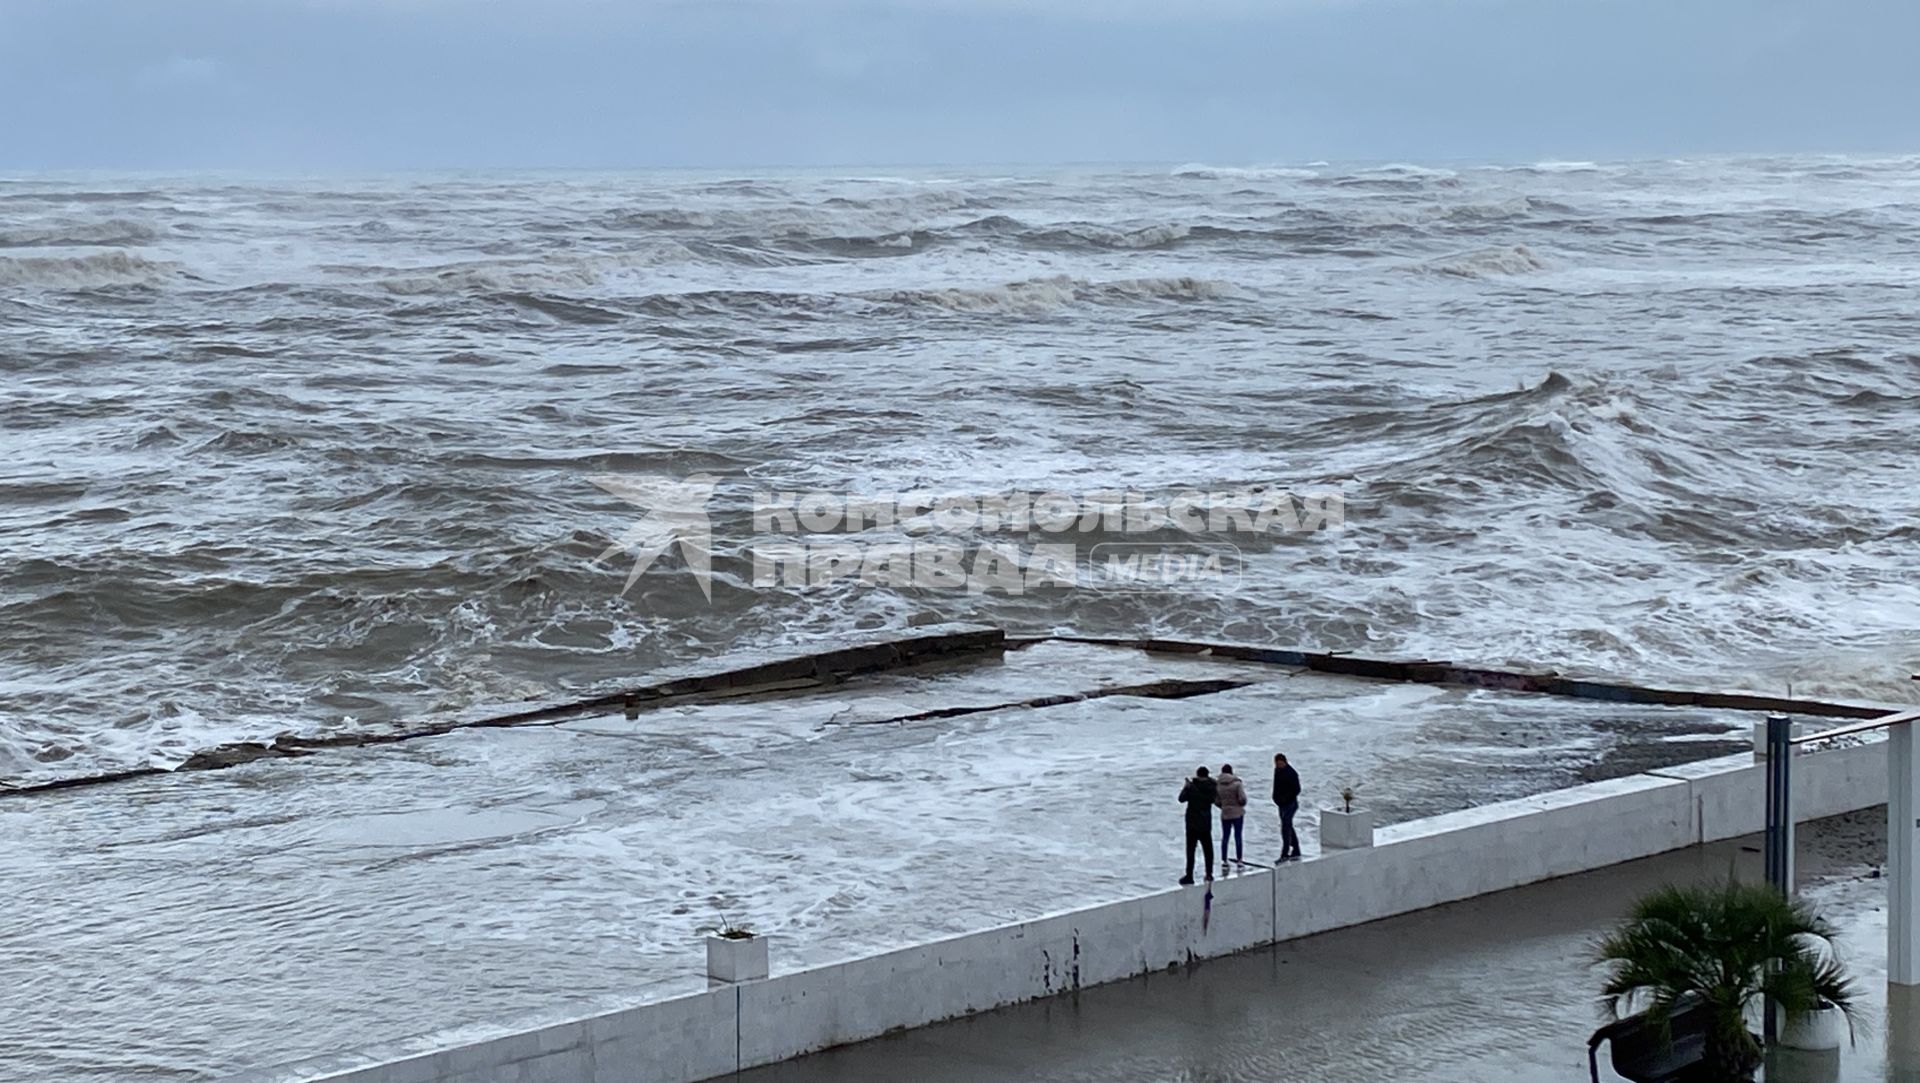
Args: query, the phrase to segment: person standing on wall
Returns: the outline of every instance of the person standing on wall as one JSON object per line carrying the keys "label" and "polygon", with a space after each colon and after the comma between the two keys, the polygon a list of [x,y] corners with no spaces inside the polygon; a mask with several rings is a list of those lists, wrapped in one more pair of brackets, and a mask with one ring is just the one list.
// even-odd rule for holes
{"label": "person standing on wall", "polygon": [[1194,850],[1197,845],[1205,855],[1205,875],[1208,882],[1213,880],[1214,857],[1211,838],[1213,812],[1218,796],[1218,787],[1206,766],[1199,766],[1193,777],[1186,780],[1178,799],[1185,804],[1186,842],[1186,872],[1179,882],[1182,886],[1193,884]]}
{"label": "person standing on wall", "polygon": [[1222,766],[1217,782],[1217,804],[1220,810],[1221,831],[1220,859],[1223,869],[1229,858],[1229,839],[1233,841],[1232,858],[1236,863],[1244,863],[1243,830],[1245,812],[1248,802],[1244,782],[1234,774],[1230,763]]}
{"label": "person standing on wall", "polygon": [[1299,776],[1284,754],[1275,754],[1274,761],[1273,799],[1278,809],[1282,831],[1283,851],[1280,861],[1298,860],[1302,857],[1293,822],[1297,812],[1301,786]]}

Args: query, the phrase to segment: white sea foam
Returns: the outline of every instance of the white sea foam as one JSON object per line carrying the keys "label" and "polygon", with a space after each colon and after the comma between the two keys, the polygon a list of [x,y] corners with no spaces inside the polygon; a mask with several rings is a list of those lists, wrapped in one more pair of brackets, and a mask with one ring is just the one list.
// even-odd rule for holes
{"label": "white sea foam", "polygon": [[[1172,169],[1172,176],[1196,179],[1265,180],[1310,179],[1321,175],[1319,168],[1309,168],[1282,166],[1221,166],[1198,163],[1188,163]],[[1311,163],[1316,167],[1324,167],[1326,162]]]}
{"label": "white sea foam", "polygon": [[[209,188],[121,178],[93,193],[28,181],[9,196],[12,235],[43,246],[0,252],[9,368],[30,372],[37,393],[8,403],[6,431],[32,434],[21,469],[27,477],[96,479],[95,489],[0,485],[1,538],[19,539],[0,565],[0,615],[59,658],[60,692],[0,693],[0,739],[16,772],[44,778],[146,761],[141,727],[91,742],[143,672],[176,673],[184,711],[164,742],[171,757],[272,689],[287,686],[289,718],[334,727],[601,674],[626,652],[631,670],[749,642],[905,624],[930,603],[888,593],[757,597],[746,568],[721,568],[719,611],[671,577],[645,581],[648,610],[595,613],[612,595],[588,563],[604,536],[509,575],[490,558],[524,541],[620,528],[569,492],[567,478],[598,455],[659,472],[722,464],[785,484],[1002,487],[1011,477],[1084,487],[1325,474],[1390,489],[1373,506],[1383,525],[1304,569],[1290,550],[1264,556],[1245,593],[1262,615],[1205,595],[1150,613],[1111,602],[975,600],[959,616],[1053,626],[1226,628],[1341,646],[1349,636],[1447,653],[1446,637],[1602,668],[1751,672],[1750,654],[1802,649],[1745,636],[1760,602],[1731,596],[1696,603],[1696,617],[1614,618],[1605,635],[1539,603],[1548,580],[1595,583],[1591,611],[1638,611],[1620,570],[1662,562],[1683,582],[1723,558],[1726,491],[1757,507],[1841,468],[1816,450],[1771,481],[1745,477],[1691,447],[1743,447],[1752,435],[1713,423],[1757,408],[1850,434],[1899,414],[1910,328],[1886,298],[1920,283],[1920,270],[1897,244],[1917,223],[1905,161],[1779,159],[1601,165],[1622,180],[1597,191],[1586,171],[1316,167],[1312,184],[1282,165],[852,179],[814,173],[722,178],[417,179]],[[1887,545],[1910,504],[1871,456],[1846,458],[1843,509],[1802,545]],[[1563,430],[1459,399],[1535,387],[1548,370],[1661,392],[1562,409]],[[208,604],[179,584],[235,557],[160,540],[177,537],[266,545],[261,573]],[[1470,529],[1476,560],[1518,569],[1494,584],[1422,579]],[[1520,521],[1569,520],[1576,562],[1481,507],[1491,499]],[[85,629],[103,611],[130,629],[124,656],[101,657]],[[1661,515],[1581,518],[1595,486]],[[1798,615],[1807,642],[1884,633],[1835,627],[1814,611]],[[316,641],[333,653],[324,682],[288,676]],[[1742,327],[1789,316],[1794,331],[1760,352]],[[483,625],[451,619],[456,596],[493,598]],[[1686,313],[1683,328],[1651,333],[1648,311]],[[1694,520],[1668,507],[1682,490],[1709,513]],[[195,496],[132,482],[157,470]],[[1833,174],[1814,188],[1781,180],[1811,168]],[[126,578],[85,571],[101,551]],[[138,252],[80,248],[120,236]],[[1890,598],[1908,588],[1867,578]]]}
{"label": "white sea foam", "polygon": [[[1158,634],[1544,666],[1659,683],[1889,699],[1911,694],[1917,505],[1907,431],[1920,390],[1907,298],[1920,282],[1910,161],[1773,159],[1604,164],[1603,171],[1470,168],[1453,177],[1315,164],[1317,178],[1141,169],[851,180],[815,172],[738,177],[405,178],[212,186],[150,178],[8,185],[6,229],[36,246],[0,252],[0,422],[11,464],[0,480],[0,655],[34,662],[0,671],[0,779],[37,782],[179,762],[212,744],[375,730],[398,719],[619,688],[660,669],[749,649],[953,619],[1111,635]],[[1357,687],[1306,702],[1300,677],[1262,699],[1112,700],[862,730],[842,723],[962,700],[951,673],[934,682],[881,681],[857,704],[743,702],[520,731],[485,731],[4,803],[1,934],[19,957],[62,960],[0,1005],[17,1041],[97,1079],[226,1072],[230,1050],[269,1059],[436,1026],[390,974],[412,973],[449,1020],[550,1005],[555,981],[592,998],[698,972],[693,928],[721,908],[789,934],[795,962],[940,934],[1157,883],[1169,777],[1201,744],[1259,758],[1279,718],[1324,787],[1358,777],[1387,808],[1453,799],[1583,768],[1621,742],[1619,708],[1517,719],[1513,698]],[[1241,582],[1144,596],[1075,589],[1038,595],[754,585],[751,491],[1159,492],[1272,484],[1341,486],[1348,524],[1337,536],[1240,539]],[[712,600],[669,553],[623,595],[624,566],[593,560],[637,515],[585,480],[606,473],[725,475],[715,506]],[[1113,783],[1009,858],[1003,841],[1024,796],[1082,776]],[[1725,721],[1660,710],[1645,743]],[[1114,683],[1161,664],[1124,652],[1090,675]],[[713,809],[748,809],[763,832],[714,832]],[[44,1077],[41,1057],[0,1058],[3,1083]],[[1068,669],[1035,655],[1038,692]]]}
{"label": "white sea foam", "polygon": [[1368,168],[1357,171],[1362,175],[1390,175],[1412,177],[1451,179],[1458,177],[1457,171],[1449,168],[1425,166],[1409,163],[1396,162]]}
{"label": "white sea foam", "polygon": [[0,248],[120,245],[137,245],[156,239],[160,232],[150,223],[118,218],[96,221],[49,221],[0,227]]}
{"label": "white sea foam", "polygon": [[[377,279],[380,288],[394,295],[417,295],[465,292],[564,292],[570,290],[590,291],[621,272],[684,262],[694,258],[688,247],[677,242],[666,241],[628,250],[585,257],[550,257],[532,260],[488,260],[411,268],[403,272],[382,272]],[[360,273],[355,268],[343,267],[334,270],[345,273]]]}
{"label": "white sea foam", "polygon": [[79,256],[0,256],[0,285],[31,289],[68,290],[123,286],[156,285],[183,278],[185,270],[175,263],[151,259],[116,249]]}
{"label": "white sea foam", "polygon": [[1062,275],[979,288],[953,288],[887,291],[862,294],[868,299],[901,304],[930,306],[961,312],[1036,313],[1079,304],[1103,304],[1143,300],[1204,301],[1236,296],[1238,291],[1232,284],[1215,280],[1188,278],[1157,278],[1092,281]]}
{"label": "white sea foam", "polygon": [[1513,245],[1475,250],[1413,265],[1411,269],[1429,273],[1468,278],[1523,275],[1548,269],[1549,264],[1524,245]]}

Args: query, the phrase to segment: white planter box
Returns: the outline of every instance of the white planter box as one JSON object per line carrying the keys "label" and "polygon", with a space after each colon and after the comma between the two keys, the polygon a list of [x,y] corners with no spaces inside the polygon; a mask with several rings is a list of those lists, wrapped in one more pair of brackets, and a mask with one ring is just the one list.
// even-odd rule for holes
{"label": "white planter box", "polygon": [[1371,810],[1357,807],[1350,812],[1344,812],[1338,809],[1327,808],[1321,810],[1319,832],[1320,845],[1323,850],[1371,847],[1373,843],[1373,826]]}
{"label": "white planter box", "polygon": [[761,934],[743,939],[732,939],[710,935],[707,940],[707,971],[710,979],[726,982],[741,982],[766,978],[769,974],[769,938]]}
{"label": "white planter box", "polygon": [[1836,1008],[1828,1007],[1785,1022],[1779,1028],[1776,1044],[1784,1048],[1813,1051],[1838,1050],[1848,1034],[1848,1026],[1842,1013]]}

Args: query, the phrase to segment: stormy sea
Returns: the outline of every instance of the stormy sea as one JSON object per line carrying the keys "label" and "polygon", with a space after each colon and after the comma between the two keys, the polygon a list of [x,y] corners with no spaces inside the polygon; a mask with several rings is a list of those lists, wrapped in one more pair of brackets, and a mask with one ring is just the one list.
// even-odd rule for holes
{"label": "stormy sea", "polygon": [[[356,729],[534,698],[602,691],[692,660],[958,621],[1094,636],[1161,635],[1554,669],[1668,685],[1908,702],[1920,664],[1920,488],[1913,481],[1920,384],[1920,158],[1777,157],[1619,163],[1180,165],[1054,169],[432,174],[316,178],[91,174],[0,178],[0,787],[23,788],[184,761],[210,747]],[[494,867],[453,888],[431,865],[484,839],[514,869],[540,837],[593,822],[609,791],[531,776],[528,761],[490,747],[220,772],[175,788],[80,787],[0,798],[13,915],[0,923],[22,957],[157,958],[146,989],[176,989],[203,971],[254,975],[167,1017],[101,962],[13,983],[0,1047],[39,1048],[16,1078],[174,1079],[335,1047],[375,1026],[356,1016],[265,1053],[235,1035],[277,1035],[321,985],[360,1005],[381,1003],[373,970],[352,965],[376,913],[385,936],[536,941],[534,908],[503,903]],[[1230,571],[1155,585],[977,589],[847,574],[797,582],[755,565],[767,492],[888,501],[894,496],[1225,492],[1338,493],[1338,528],[1230,532]],[[631,582],[639,508],[608,479],[698,479],[710,486],[710,576],[669,545]],[[377,816],[431,793],[455,803],[500,785],[420,853],[369,860],[361,847]],[[657,911],[552,888],[555,928],[629,924]],[[1033,733],[975,732],[973,784],[1040,747]],[[860,887],[826,877],[765,905],[861,914]],[[1049,540],[960,516],[932,531],[962,550]],[[293,888],[300,847],[339,857],[337,892]],[[290,959],[318,925],[360,930],[302,971]],[[227,906],[248,910],[249,941],[195,932]],[[445,987],[498,992],[507,961],[488,980],[449,970]],[[570,869],[610,852],[575,833]],[[231,893],[240,869],[259,870],[262,896]],[[386,970],[396,986],[425,978],[418,959]],[[942,873],[891,865],[909,889]],[[312,813],[351,781],[336,817]],[[861,536],[912,537],[906,523]]]}

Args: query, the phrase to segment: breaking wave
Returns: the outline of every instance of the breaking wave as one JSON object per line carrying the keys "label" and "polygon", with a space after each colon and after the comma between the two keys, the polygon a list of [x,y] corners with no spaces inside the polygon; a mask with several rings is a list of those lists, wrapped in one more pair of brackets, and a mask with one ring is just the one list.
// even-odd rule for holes
{"label": "breaking wave", "polygon": [[1183,178],[1213,180],[1270,180],[1313,179],[1322,175],[1321,169],[1275,166],[1233,167],[1229,166],[1214,166],[1197,163],[1190,163],[1176,167],[1171,172],[1172,176]]}
{"label": "breaking wave", "polygon": [[[671,242],[622,253],[591,257],[561,257],[535,261],[480,261],[419,268],[400,273],[378,272],[377,285],[388,293],[403,296],[467,293],[535,293],[592,289],[601,285],[610,275],[636,269],[692,260],[695,254],[687,246]],[[362,273],[356,268],[334,267],[335,273]]]}
{"label": "breaking wave", "polygon": [[863,298],[894,304],[929,307],[964,313],[992,313],[1027,314],[1055,310],[1078,304],[1101,305],[1151,300],[1189,302],[1214,300],[1238,296],[1242,292],[1229,282],[1189,277],[1136,279],[1098,282],[1062,275],[1025,280],[987,288],[949,288],[876,291],[860,294]]}
{"label": "breaking wave", "polygon": [[1145,249],[1165,247],[1191,237],[1193,228],[1183,224],[1160,224],[1129,228],[1116,228],[1084,223],[1076,223],[1030,234],[1028,238],[1033,243],[1053,247],[1070,247],[1081,246],[1110,249]]}
{"label": "breaking wave", "polygon": [[1482,249],[1416,264],[1411,269],[1426,273],[1476,279],[1485,277],[1523,275],[1547,270],[1550,266],[1524,244]]}
{"label": "breaking wave", "polygon": [[185,277],[185,271],[176,263],[151,260],[125,251],[115,250],[74,257],[0,257],[0,285],[55,290],[73,290],[112,287],[161,285]]}
{"label": "breaking wave", "polygon": [[0,248],[23,247],[113,246],[144,244],[158,238],[159,231],[144,222],[116,218],[95,222],[67,222],[0,229]]}
{"label": "breaking wave", "polygon": [[[1128,633],[1159,620],[1201,633],[1257,624],[1277,641],[1463,652],[1650,674],[1757,674],[1808,644],[1846,643],[1873,659],[1832,679],[1897,669],[1886,630],[1910,625],[1910,559],[1878,548],[1920,516],[1899,470],[1920,378],[1903,286],[1912,271],[1912,166],[1853,162],[1807,203],[1781,185],[1820,162],[1606,164],[1603,186],[1585,168],[1224,167],[888,179],[777,175],[747,179],[384,181],[359,192],[288,184],[99,193],[23,180],[0,192],[1,372],[31,372],[46,392],[0,404],[40,486],[0,494],[0,537],[45,548],[0,562],[0,646],[43,652],[53,681],[0,681],[1,754],[39,778],[176,755],[195,731],[392,717],[483,691],[590,682],[752,643],[894,626],[924,615]],[[1073,486],[1352,479],[1354,530],[1317,565],[1276,550],[1238,599],[1201,592],[1155,607],[1079,600],[756,594],[739,558],[715,555],[729,604],[712,604],[668,563],[623,597],[618,570],[586,567],[632,517],[580,479],[607,470],[676,472],[684,465],[800,487]],[[1772,532],[1832,566],[1691,594]],[[180,690],[164,736],[129,708],[154,673]],[[1829,621],[1843,583],[1884,600],[1858,620]],[[1680,302],[1692,313],[1683,350],[1648,318]],[[1766,362],[1750,358],[1758,325],[1786,327]],[[1791,610],[1790,634],[1728,639]],[[1749,467],[1752,447],[1791,449],[1792,462]],[[218,212],[173,220],[157,207],[191,204]],[[277,689],[290,691],[265,720],[248,712]],[[87,571],[106,552],[130,578]]]}

